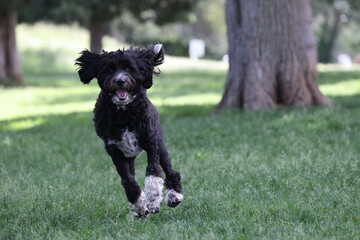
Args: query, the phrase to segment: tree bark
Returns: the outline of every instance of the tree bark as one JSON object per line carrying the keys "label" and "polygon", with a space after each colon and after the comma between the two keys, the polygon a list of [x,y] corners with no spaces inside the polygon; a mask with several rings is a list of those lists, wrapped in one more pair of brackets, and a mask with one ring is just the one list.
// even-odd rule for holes
{"label": "tree bark", "polygon": [[4,82],[8,80],[13,81],[18,84],[21,84],[23,81],[19,56],[16,43],[16,35],[17,15],[15,10],[10,8],[0,13],[0,82]]}
{"label": "tree bark", "polygon": [[229,51],[229,69],[223,97],[216,109],[217,112],[226,107],[242,108],[248,110],[272,109],[278,106],[296,106],[329,105],[330,101],[321,94],[315,81],[317,73],[316,68],[317,61],[316,42],[311,26],[312,22],[312,14],[309,0],[226,0],[226,17]]}
{"label": "tree bark", "polygon": [[106,25],[103,23],[90,23],[89,29],[90,33],[90,51],[96,53],[101,53],[102,49],[102,39],[104,35]]}

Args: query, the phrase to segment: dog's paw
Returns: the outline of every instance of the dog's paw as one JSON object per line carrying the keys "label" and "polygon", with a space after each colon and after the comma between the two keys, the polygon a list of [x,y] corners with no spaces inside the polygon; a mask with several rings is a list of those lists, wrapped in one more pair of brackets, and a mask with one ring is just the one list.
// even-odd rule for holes
{"label": "dog's paw", "polygon": [[158,206],[151,204],[147,204],[147,206],[149,213],[154,214],[159,212],[160,210],[160,206]]}
{"label": "dog's paw", "polygon": [[183,199],[184,198],[182,193],[177,192],[173,189],[167,189],[166,191],[166,195],[165,199],[168,206],[173,208],[177,206]]}
{"label": "dog's paw", "polygon": [[131,204],[131,208],[132,212],[133,213],[135,217],[143,218],[146,217],[149,212],[146,203],[146,198],[144,192],[141,192],[141,194],[138,199],[135,203]]}
{"label": "dog's paw", "polygon": [[162,201],[163,197],[162,196],[163,184],[163,180],[161,177],[151,176],[147,176],[145,179],[145,186],[144,191],[146,195],[146,201],[147,207],[150,213],[155,214],[153,213],[158,213],[160,209],[160,205]]}

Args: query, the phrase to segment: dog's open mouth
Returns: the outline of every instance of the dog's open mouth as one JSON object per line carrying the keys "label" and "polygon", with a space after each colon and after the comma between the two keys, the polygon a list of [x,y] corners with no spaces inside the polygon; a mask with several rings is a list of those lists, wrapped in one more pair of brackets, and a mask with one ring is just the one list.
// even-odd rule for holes
{"label": "dog's open mouth", "polygon": [[120,89],[116,90],[116,93],[119,98],[121,101],[125,101],[127,98],[129,94],[127,90],[125,89]]}
{"label": "dog's open mouth", "polygon": [[125,105],[129,103],[134,99],[135,95],[131,94],[128,89],[118,89],[114,92],[116,93],[113,93],[112,98],[113,103],[117,105]]}

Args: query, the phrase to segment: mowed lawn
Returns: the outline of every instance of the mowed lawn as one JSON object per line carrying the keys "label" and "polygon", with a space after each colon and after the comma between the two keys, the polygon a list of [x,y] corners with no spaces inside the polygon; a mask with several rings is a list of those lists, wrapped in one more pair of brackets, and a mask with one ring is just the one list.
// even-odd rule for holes
{"label": "mowed lawn", "polygon": [[[41,42],[44,29],[60,35],[70,40],[69,35],[83,36],[84,32],[76,28],[57,28],[46,25],[31,27],[21,25],[19,29],[20,47],[24,36],[33,36],[21,48],[26,85],[19,88],[0,88],[0,239],[360,239],[360,66],[346,71],[334,65],[320,65],[318,82],[323,93],[333,101],[333,106],[328,108],[280,109],[273,111],[247,112],[229,109],[214,117],[212,113],[221,96],[226,75],[227,67],[225,63],[213,61],[192,61],[182,58],[166,57],[160,77],[154,79],[154,85],[148,95],[160,112],[166,143],[175,169],[181,171],[185,199],[176,209],[170,209],[163,202],[161,212],[144,219],[136,219],[132,215],[117,173],[99,138],[95,134],[92,121],[92,110],[99,91],[95,80],[89,85],[84,85],[78,80],[73,61],[83,48],[80,41],[62,45],[45,38],[47,45]],[[137,180],[143,188],[146,164],[146,154],[142,154],[136,161]]]}

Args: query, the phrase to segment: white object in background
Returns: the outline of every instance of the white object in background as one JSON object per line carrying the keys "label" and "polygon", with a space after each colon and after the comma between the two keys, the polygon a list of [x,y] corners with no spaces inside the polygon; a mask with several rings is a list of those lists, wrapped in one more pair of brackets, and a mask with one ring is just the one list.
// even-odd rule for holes
{"label": "white object in background", "polygon": [[189,43],[189,55],[191,59],[198,59],[204,56],[205,54],[205,42],[203,40],[199,39],[191,39]]}
{"label": "white object in background", "polygon": [[222,61],[227,62],[229,62],[229,55],[227,54],[222,57]]}
{"label": "white object in background", "polygon": [[339,65],[344,68],[348,68],[347,69],[352,67],[352,61],[350,56],[346,54],[340,54],[339,56],[338,54],[337,60]]}

